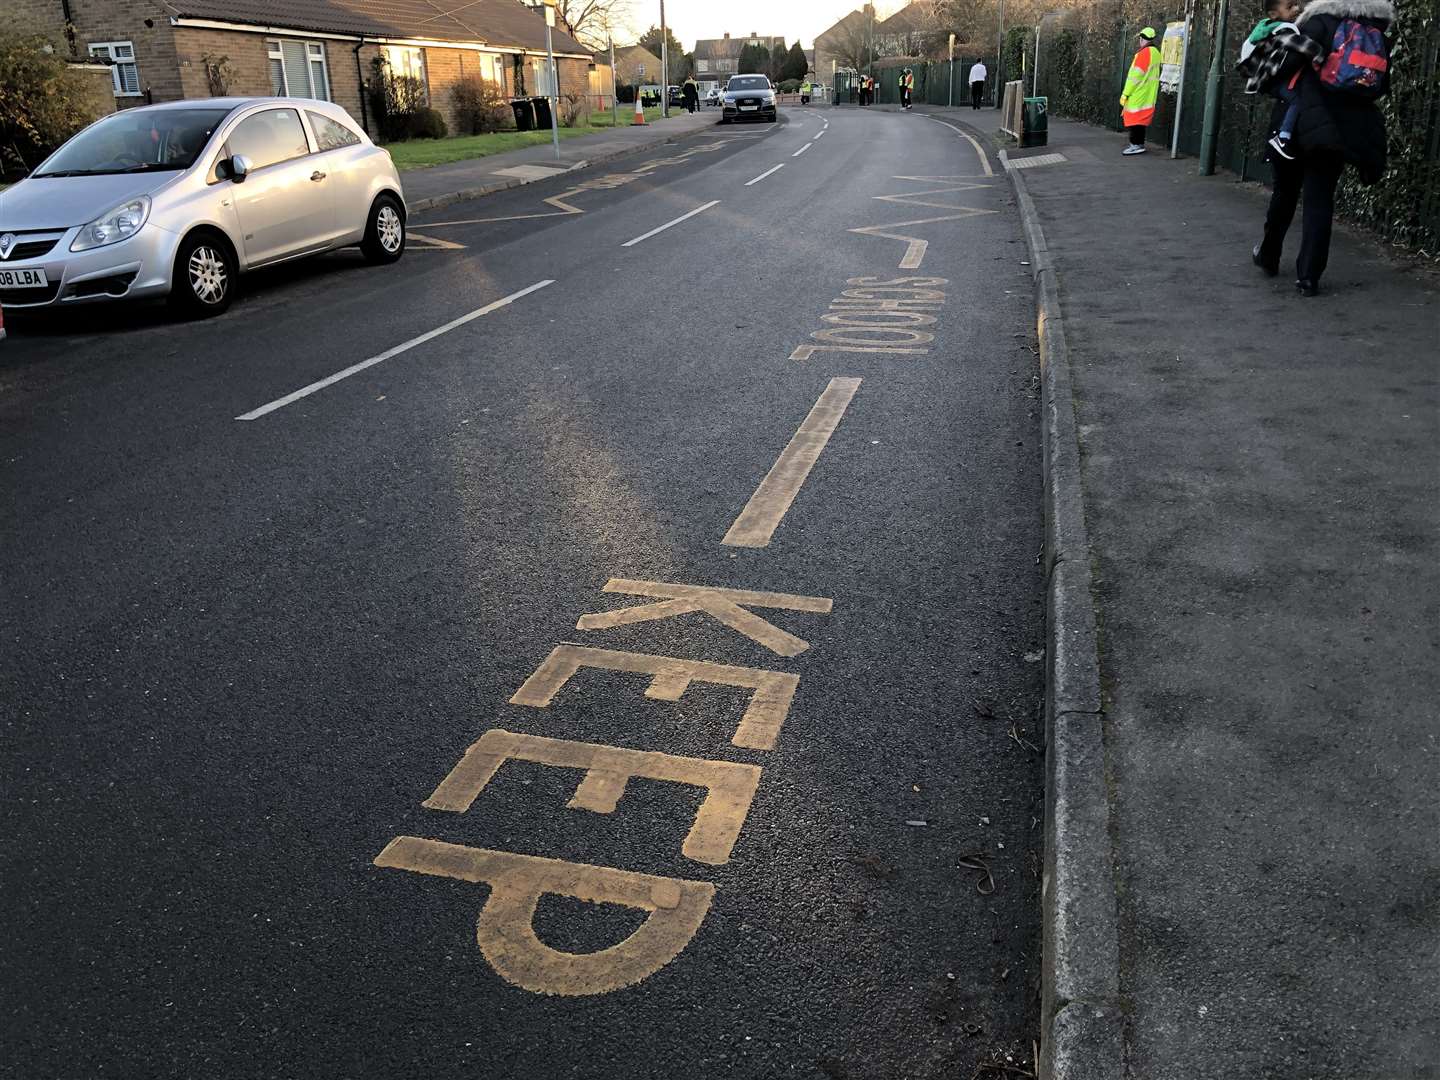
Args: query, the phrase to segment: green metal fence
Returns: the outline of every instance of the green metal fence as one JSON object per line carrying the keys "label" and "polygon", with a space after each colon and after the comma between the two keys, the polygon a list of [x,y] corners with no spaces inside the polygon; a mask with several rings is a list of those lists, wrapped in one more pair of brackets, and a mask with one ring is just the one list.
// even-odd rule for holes
{"label": "green metal fence", "polygon": [[[1383,101],[1390,142],[1390,171],[1378,186],[1362,187],[1348,172],[1338,207],[1343,215],[1376,231],[1381,237],[1432,258],[1440,258],[1440,0],[1400,0],[1393,35],[1394,72],[1391,92]],[[1062,27],[1048,23],[1041,27],[1039,85],[1035,86],[1035,28],[1014,27],[1005,37],[1005,78],[1025,77],[1028,92],[1049,96],[1052,113],[1120,129],[1118,98],[1134,47],[1133,33],[1144,24],[1162,30],[1166,23],[1185,19],[1182,0],[1171,0],[1172,6],[1140,6],[1120,0],[1101,0],[1086,7],[1071,10]],[[1268,178],[1262,154],[1272,103],[1268,98],[1247,95],[1232,63],[1258,15],[1258,3],[1230,3],[1222,48],[1220,114],[1216,145],[1216,165],[1245,178]],[[1195,0],[1179,127],[1178,149],[1189,156],[1199,153],[1207,77],[1214,51],[1221,0]],[[1150,137],[1168,144],[1175,126],[1176,95],[1162,93]]]}

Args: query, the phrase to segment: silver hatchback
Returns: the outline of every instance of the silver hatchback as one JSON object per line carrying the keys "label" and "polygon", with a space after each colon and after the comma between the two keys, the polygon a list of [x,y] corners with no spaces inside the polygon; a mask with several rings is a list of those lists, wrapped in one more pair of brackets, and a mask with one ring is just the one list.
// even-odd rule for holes
{"label": "silver hatchback", "polygon": [[126,110],[101,119],[74,136],[25,179],[0,194],[0,307],[21,309],[168,295],[173,305],[190,315],[218,314],[232,303],[241,271],[357,244],[372,262],[394,262],[404,254],[406,210],[400,180],[388,153],[374,145],[344,109],[322,101],[279,98],[219,98],[183,101]]}

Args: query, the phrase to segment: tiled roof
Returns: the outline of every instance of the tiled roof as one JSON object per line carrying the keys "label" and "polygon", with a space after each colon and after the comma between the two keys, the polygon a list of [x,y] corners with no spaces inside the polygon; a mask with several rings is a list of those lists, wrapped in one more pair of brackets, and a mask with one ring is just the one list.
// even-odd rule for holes
{"label": "tiled roof", "polygon": [[[751,42],[751,36],[742,36],[717,39],[697,39],[693,55],[697,59],[715,60],[728,59],[738,59],[743,48]],[[784,42],[780,36],[756,35],[753,41],[772,50],[777,42]]]}
{"label": "tiled roof", "polygon": [[[543,16],[514,0],[165,0],[167,8],[176,16],[314,32],[376,37],[482,43],[499,48],[545,49],[545,24]],[[552,32],[556,53],[589,55],[589,50],[558,27]]]}

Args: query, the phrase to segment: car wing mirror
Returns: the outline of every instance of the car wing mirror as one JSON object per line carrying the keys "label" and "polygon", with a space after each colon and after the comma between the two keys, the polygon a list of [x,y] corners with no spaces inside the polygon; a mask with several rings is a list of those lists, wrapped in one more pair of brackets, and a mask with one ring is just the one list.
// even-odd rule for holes
{"label": "car wing mirror", "polygon": [[252,168],[251,160],[246,155],[236,154],[229,158],[226,164],[225,173],[228,178],[237,183],[241,183],[245,180]]}

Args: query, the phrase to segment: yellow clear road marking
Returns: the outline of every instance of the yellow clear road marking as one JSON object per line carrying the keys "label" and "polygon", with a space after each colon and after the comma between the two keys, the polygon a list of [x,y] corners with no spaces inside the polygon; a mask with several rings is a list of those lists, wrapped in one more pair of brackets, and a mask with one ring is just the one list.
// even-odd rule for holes
{"label": "yellow clear road marking", "polygon": [[581,616],[576,629],[598,630],[703,611],[722,623],[780,655],[793,657],[809,647],[806,641],[784,631],[746,609],[752,606],[811,612],[830,613],[833,601],[827,598],[624,579],[610,579],[603,591],[661,598],[659,602]]}
{"label": "yellow clear road marking", "polygon": [[931,116],[930,119],[949,128],[968,141],[974,149],[978,156],[985,175],[988,177],[993,176],[993,170],[984,150],[975,138],[957,126]]}
{"label": "yellow clear road marking", "polygon": [[[440,239],[411,231],[406,235],[407,248],[415,248],[419,250],[464,250],[466,245]],[[417,248],[415,241],[421,241]]]}
{"label": "yellow clear road marking", "polygon": [[712,200],[676,218],[622,244],[621,246],[626,248],[631,247],[664,231],[718,204],[719,200]]}
{"label": "yellow clear road marking", "polygon": [[796,674],[567,644],[555,648],[510,700],[512,704],[548,708],[556,694],[582,666],[654,676],[644,695],[654,700],[678,701],[693,681],[749,688],[755,691],[730,742],[737,747],[761,750],[773,749],[791,704],[799,680]]}
{"label": "yellow clear road marking", "polygon": [[542,200],[543,203],[556,207],[555,211],[436,222],[426,222],[424,228],[507,222],[583,214],[584,210],[570,204],[567,200],[590,188],[585,185],[581,185]]}
{"label": "yellow clear road marking", "polygon": [[[476,928],[477,944],[485,958],[506,981],[532,992],[551,995],[580,996],[606,993],[643,981],[676,957],[694,937],[711,906],[716,886],[705,882],[667,878],[590,865],[464,846],[410,836],[395,837],[376,858],[373,865],[489,885],[491,891],[480,912]],[[596,904],[615,904],[646,911],[647,919],[634,933],[614,946],[590,954],[565,953],[542,943],[535,934],[533,920],[539,900],[548,893]]]}
{"label": "yellow clear road marking", "polygon": [[858,378],[833,378],[723,539],[724,545],[746,547],[763,547],[768,545],[775,530],[782,520],[839,423],[862,380]]}
{"label": "yellow clear road marking", "polygon": [[907,249],[898,266],[899,269],[915,269],[919,268],[928,249],[928,240],[890,231],[902,226],[911,226],[949,221],[998,212],[993,210],[966,208],[964,212],[941,216],[895,222],[874,226],[849,229],[851,232],[898,240],[907,241]]}
{"label": "yellow clear road marking", "polygon": [[568,807],[606,814],[614,812],[630,778],[639,777],[705,788],[707,792],[681,850],[688,859],[717,866],[727,862],[752,802],[762,770],[759,766],[694,758],[580,742],[539,737],[492,729],[476,741],[423,805],[427,808],[464,813],[506,760],[514,759],[586,771]]}
{"label": "yellow clear road marking", "polygon": [[486,305],[381,353],[319,380],[235,418],[239,421],[253,421],[368,368],[394,357],[505,306],[527,295],[554,283],[554,279],[547,279]]}

